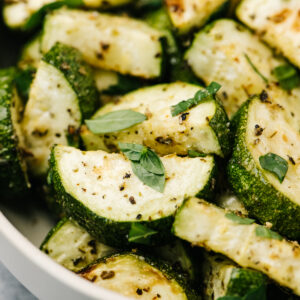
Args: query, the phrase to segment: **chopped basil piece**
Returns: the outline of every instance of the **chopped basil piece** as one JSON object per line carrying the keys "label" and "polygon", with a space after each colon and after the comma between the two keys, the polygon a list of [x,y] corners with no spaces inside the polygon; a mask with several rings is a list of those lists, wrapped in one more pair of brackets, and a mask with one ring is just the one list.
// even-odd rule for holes
{"label": "chopped basil piece", "polygon": [[146,150],[143,149],[147,149],[145,146],[137,144],[125,143],[119,143],[119,147],[120,149],[125,155],[129,160],[134,161],[139,161],[141,158],[142,152]]}
{"label": "chopped basil piece", "polygon": [[151,244],[150,243],[149,237],[155,234],[157,234],[157,231],[155,231],[139,223],[133,223],[131,226],[131,228],[128,237],[128,241],[131,242],[147,245]]}
{"label": "chopped basil piece", "polygon": [[171,107],[171,113],[173,117],[195,106],[208,99],[212,99],[220,88],[221,88],[221,85],[215,82],[211,82],[209,86],[205,89],[204,89],[197,91],[193,98],[179,102],[179,103]]}
{"label": "chopped basil piece", "polygon": [[279,156],[273,153],[267,153],[266,155],[262,156],[259,157],[259,161],[262,168],[276,175],[281,183],[282,183],[284,179],[288,169],[288,164],[286,160]]}
{"label": "chopped basil piece", "polygon": [[247,61],[252,68],[262,79],[266,84],[268,84],[268,80],[257,68],[253,63],[248,55],[245,53],[244,55]]}
{"label": "chopped basil piece", "polygon": [[257,288],[251,289],[248,293],[243,296],[226,296],[220,297],[216,300],[266,300],[266,285],[263,284]]}
{"label": "chopped basil piece", "polygon": [[188,151],[188,156],[192,158],[199,157],[203,157],[207,156],[206,154],[198,152],[199,151],[189,150]]}
{"label": "chopped basil piece", "polygon": [[159,157],[155,152],[148,148],[144,146],[136,144],[123,143],[119,143],[119,148],[131,162],[133,172],[143,183],[157,191],[163,192],[165,184],[165,170],[163,165]]}
{"label": "chopped basil piece", "polygon": [[271,230],[266,227],[262,226],[258,226],[260,227],[257,227],[255,233],[256,231],[256,236],[262,237],[270,239],[282,240],[284,238],[281,235]]}
{"label": "chopped basil piece", "polygon": [[296,68],[289,64],[285,64],[275,68],[273,71],[275,76],[278,80],[281,87],[286,90],[291,90],[296,87],[300,85],[300,76]]}
{"label": "chopped basil piece", "polygon": [[118,131],[129,128],[134,125],[138,124],[146,120],[148,118],[143,114],[130,110],[119,110],[117,111],[113,111],[94,119],[90,120],[86,120],[85,122],[89,129],[95,134],[104,134]]}
{"label": "chopped basil piece", "polygon": [[228,213],[224,216],[234,222],[239,224],[242,225],[249,225],[254,223],[256,221],[253,219],[248,218],[244,217],[241,217],[237,215],[236,214],[231,212],[232,213]]}

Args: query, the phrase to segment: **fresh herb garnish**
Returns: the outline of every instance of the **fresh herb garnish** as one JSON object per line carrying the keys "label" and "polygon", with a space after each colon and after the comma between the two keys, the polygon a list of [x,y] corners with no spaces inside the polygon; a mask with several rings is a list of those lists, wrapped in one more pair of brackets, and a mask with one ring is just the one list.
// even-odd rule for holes
{"label": "fresh herb garnish", "polygon": [[188,156],[192,158],[199,157],[203,157],[207,156],[207,154],[201,153],[197,151],[193,150],[188,150]]}
{"label": "fresh herb garnish", "polygon": [[143,183],[157,191],[163,192],[165,184],[165,170],[163,165],[160,159],[156,153],[150,149],[144,146],[136,144],[123,143],[119,143],[119,148],[129,160],[131,160],[132,171]]}
{"label": "fresh herb garnish", "polygon": [[130,231],[128,237],[128,241],[131,242],[147,245],[151,244],[150,243],[149,237],[158,233],[155,231],[139,223],[135,222],[136,223],[132,223]]}
{"label": "fresh herb garnish", "polygon": [[288,164],[286,160],[279,156],[273,153],[267,153],[266,155],[262,156],[259,157],[259,161],[262,168],[276,175],[281,183],[282,183],[284,179],[288,169]]}
{"label": "fresh herb garnish", "polygon": [[259,286],[259,287],[251,289],[243,296],[226,296],[220,297],[216,300],[266,300],[266,286],[267,285],[263,284]]}
{"label": "fresh herb garnish", "polygon": [[119,111],[114,111],[98,117],[94,119],[90,120],[86,120],[85,122],[89,129],[95,134],[104,134],[118,131],[129,128],[134,125],[138,124],[146,120],[148,118],[144,114],[130,110],[117,110]]}
{"label": "fresh herb garnish", "polygon": [[256,221],[253,219],[248,218],[244,217],[241,217],[235,214],[235,213],[229,212],[231,213],[226,213],[225,216],[227,218],[234,222],[239,224],[242,225],[249,225],[254,223]]}
{"label": "fresh herb garnish", "polygon": [[273,69],[273,72],[275,76],[278,80],[281,87],[282,88],[286,90],[291,90],[296,87],[300,85],[300,76],[296,68],[289,64],[285,64],[277,67]]}
{"label": "fresh herb garnish", "polygon": [[266,84],[268,84],[268,80],[257,68],[253,63],[250,58],[245,52],[244,55],[247,61],[252,68],[261,78]]}
{"label": "fresh herb garnish", "polygon": [[215,95],[221,87],[221,85],[215,82],[211,82],[209,86],[207,88],[197,91],[193,98],[179,102],[179,103],[171,107],[171,111],[172,117],[176,116],[181,113],[195,106],[208,99],[214,98]]}
{"label": "fresh herb garnish", "polygon": [[270,239],[282,240],[284,238],[279,234],[266,227],[262,226],[258,226],[255,231],[256,232],[256,236],[262,237]]}

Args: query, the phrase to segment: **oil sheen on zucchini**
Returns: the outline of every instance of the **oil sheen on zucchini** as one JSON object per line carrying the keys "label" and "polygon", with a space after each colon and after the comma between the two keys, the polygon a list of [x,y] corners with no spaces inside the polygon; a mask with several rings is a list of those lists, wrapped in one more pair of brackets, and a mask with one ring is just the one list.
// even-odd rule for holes
{"label": "oil sheen on zucchini", "polygon": [[91,263],[100,258],[112,254],[115,250],[112,248],[98,242],[84,229],[71,219],[63,218],[48,234],[40,247],[40,249],[48,255],[55,261],[70,270],[76,272],[87,266]]}
{"label": "oil sheen on zucchini", "polygon": [[195,27],[200,27],[204,25],[211,17],[211,16],[224,9],[225,5],[228,5],[228,0],[216,0],[212,1],[208,0],[201,1],[197,0],[165,0],[166,8],[173,26],[177,29],[180,34],[185,34]]}
{"label": "oil sheen on zucchini", "polygon": [[[247,29],[235,21],[227,19],[220,19],[208,25],[196,35],[191,47],[186,51],[185,58],[196,75],[208,85],[211,81],[215,81],[221,84],[222,88],[218,94],[222,101],[226,111],[230,117],[236,112],[243,102],[245,102],[251,94],[259,93],[266,88],[267,84],[277,81],[272,72],[273,69],[283,63],[282,59],[275,58],[272,51]],[[257,67],[258,73],[254,68]],[[264,76],[265,80],[261,77]]]}
{"label": "oil sheen on zucchini", "polygon": [[243,0],[237,10],[237,16],[240,21],[244,23],[258,34],[260,38],[285,56],[289,60],[299,68],[300,68],[300,27],[299,14],[300,4],[298,0],[291,0],[287,1],[283,0]]}
{"label": "oil sheen on zucchini", "polygon": [[221,297],[228,296],[243,297],[251,290],[267,284],[266,276],[257,271],[237,266],[234,262],[221,255],[212,253],[205,252],[203,261],[201,266],[203,279],[203,292],[205,300],[216,300]]}
{"label": "oil sheen on zucchini", "polygon": [[37,15],[45,15],[41,12],[47,7],[50,9],[54,9],[59,7],[63,5],[78,6],[82,6],[90,8],[96,8],[105,9],[123,5],[132,1],[130,0],[79,0],[75,1],[65,0],[29,0],[25,1],[7,1],[7,4],[4,5],[3,12],[4,20],[7,26],[14,28],[26,28],[26,24],[31,21],[32,18],[37,18]]}
{"label": "oil sheen on zucchini", "polygon": [[113,290],[133,299],[185,299],[200,299],[188,285],[184,277],[180,274],[175,273],[170,266],[160,261],[156,261],[148,258],[141,254],[129,253],[117,254],[102,259],[78,273],[84,278],[91,281],[95,284],[108,289]]}
{"label": "oil sheen on zucchini", "polygon": [[300,295],[300,246],[295,242],[290,242],[284,239],[276,239],[263,236],[257,234],[257,230],[263,226],[254,224],[243,225],[227,217],[227,211],[212,204],[196,198],[191,198],[183,205],[176,215],[173,230],[174,234],[180,238],[190,242],[195,246],[205,247],[207,249],[225,255],[243,267],[260,271],[281,285],[290,288],[295,294]]}
{"label": "oil sheen on zucchini", "polygon": [[158,232],[151,236],[149,242],[154,245],[166,244],[170,238],[170,228],[176,211],[187,197],[195,195],[205,197],[210,195],[215,181],[214,177],[215,167],[214,159],[210,156],[193,158],[170,155],[161,158],[166,174],[167,179],[163,193],[158,192],[144,184],[132,171],[131,163],[123,154],[109,153],[102,151],[81,151],[71,147],[57,145],[53,148],[50,163],[50,179],[60,203],[68,215],[72,216],[77,222],[100,241],[108,245],[119,247],[128,245],[128,234],[133,223],[138,222]]}
{"label": "oil sheen on zucchini", "polygon": [[[243,202],[250,215],[255,216],[262,223],[268,222],[272,224],[273,228],[289,238],[298,240],[300,237],[300,202],[298,196],[300,192],[299,183],[299,173],[298,150],[300,146],[300,140],[299,129],[295,127],[291,115],[286,111],[284,107],[272,102],[272,97],[262,101],[259,97],[254,97],[243,105],[236,116],[237,124],[236,138],[233,155],[228,167],[229,180],[235,192]],[[260,164],[259,157],[268,153],[273,153],[278,155],[288,162],[288,170],[282,184],[274,174],[263,169]]]}
{"label": "oil sheen on zucchini", "polygon": [[146,115],[148,119],[142,123],[121,131],[103,135],[96,135],[89,131],[86,125],[81,128],[81,136],[87,150],[95,150],[100,149],[108,151],[117,150],[119,142],[128,142],[142,144],[154,149],[158,153],[163,155],[173,153],[186,155],[189,149],[208,154],[214,154],[224,157],[229,153],[231,148],[230,141],[229,122],[226,114],[219,102],[213,99],[205,101],[193,108],[177,116],[172,117],[171,112],[171,106],[177,104],[181,101],[193,97],[198,90],[202,89],[202,87],[185,83],[178,82],[170,84],[164,84],[143,88],[128,94],[123,97],[116,103],[108,104],[98,110],[92,118],[96,118],[109,112],[126,109],[137,111]]}
{"label": "oil sheen on zucchini", "polygon": [[59,9],[47,16],[44,26],[41,47],[43,52],[48,51],[57,40],[74,47],[81,51],[85,60],[94,67],[115,71],[124,74],[146,78],[153,78],[161,76],[164,56],[162,43],[161,39],[162,35],[158,30],[152,28],[145,23],[128,17],[115,16],[93,12],[88,12],[77,10]]}
{"label": "oil sheen on zucchini", "polygon": [[96,107],[98,99],[97,91],[93,80],[90,67],[83,62],[80,54],[77,50],[65,45],[57,43],[49,52],[44,55],[40,63],[34,80],[31,87],[28,102],[26,106],[22,126],[25,135],[26,151],[31,154],[27,158],[31,172],[38,177],[46,174],[48,167],[48,160],[51,146],[56,143],[78,145],[77,131],[83,119],[88,117],[92,114]]}
{"label": "oil sheen on zucchini", "polygon": [[25,161],[23,157],[23,149],[24,147],[23,136],[20,124],[22,118],[23,106],[21,101],[16,91],[14,80],[16,74],[16,70],[12,68],[0,70],[0,177],[1,199],[6,198],[12,199],[22,196],[26,194],[30,186],[27,175],[27,169]]}

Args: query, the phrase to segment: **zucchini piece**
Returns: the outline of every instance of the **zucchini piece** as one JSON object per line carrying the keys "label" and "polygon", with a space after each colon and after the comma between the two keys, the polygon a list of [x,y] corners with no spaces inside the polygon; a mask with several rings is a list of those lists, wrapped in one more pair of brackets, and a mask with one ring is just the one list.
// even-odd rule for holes
{"label": "zucchini piece", "polygon": [[300,69],[300,24],[298,12],[300,8],[300,4],[298,0],[292,0],[288,1],[280,0],[243,0],[237,9],[236,13],[238,18],[249,27],[259,34],[261,39],[281,53]]}
{"label": "zucchini piece", "polygon": [[38,34],[25,45],[22,50],[20,58],[18,63],[18,67],[22,69],[26,69],[29,67],[37,68],[40,61],[42,57],[42,54],[40,50],[40,42],[41,34]]}
{"label": "zucchini piece", "polygon": [[40,63],[34,80],[31,87],[28,102],[26,106],[22,126],[24,133],[27,152],[31,153],[27,160],[31,172],[36,176],[45,176],[48,168],[48,160],[51,146],[56,143],[65,144],[72,143],[76,146],[76,133],[83,119],[89,117],[95,109],[97,104],[98,98],[90,67],[82,61],[81,55],[76,49],[57,43],[49,52],[44,55]]}
{"label": "zucchini piece", "polygon": [[140,88],[143,84],[142,79],[129,76],[125,76],[115,72],[111,71],[104,70],[98,69],[94,69],[93,71],[95,83],[97,88],[99,92],[109,95],[121,95],[129,92],[136,89]]}
{"label": "zucchini piece", "polygon": [[227,209],[233,212],[244,215],[248,215],[248,213],[242,201],[235,195],[230,191],[226,191],[226,192],[219,195],[218,196],[216,200],[216,204],[221,207],[225,209]]}
{"label": "zucchini piece", "polygon": [[126,109],[130,109],[145,114],[149,119],[132,127],[121,131],[103,135],[96,135],[90,132],[86,126],[81,127],[81,136],[87,149],[92,150],[100,149],[108,151],[118,149],[118,142],[131,142],[145,145],[153,149],[161,155],[175,153],[182,155],[186,155],[189,150],[193,150],[208,154],[213,153],[222,157],[228,155],[231,147],[230,142],[229,122],[226,114],[223,108],[218,101],[212,99],[206,101],[178,116],[174,117],[171,116],[171,106],[177,104],[181,101],[194,97],[195,93],[203,87],[179,82],[170,84],[164,84],[143,88],[122,97],[118,103],[110,103],[99,109],[93,117],[96,118],[109,112]]}
{"label": "zucchini piece", "polygon": [[197,34],[191,46],[185,54],[185,58],[196,75],[208,85],[211,81],[215,81],[221,84],[222,88],[218,94],[224,105],[226,111],[230,117],[236,112],[243,102],[247,100],[249,96],[260,92],[265,89],[268,83],[277,81],[272,72],[275,67],[283,64],[282,60],[274,57],[272,51],[247,29],[235,21],[227,19],[221,19],[210,24]]}
{"label": "zucchini piece", "polygon": [[11,199],[26,195],[30,186],[30,184],[28,180],[26,164],[23,157],[23,150],[24,144],[22,132],[20,124],[23,110],[23,105],[17,93],[14,81],[16,70],[12,68],[0,70],[0,178],[1,198],[7,198]]}
{"label": "zucchini piece", "polygon": [[279,238],[281,237],[273,232],[273,235],[277,238],[272,238],[269,236],[261,236],[258,232],[262,229],[268,230],[261,225],[255,224],[243,225],[227,217],[227,211],[203,200],[195,198],[191,198],[183,205],[176,215],[173,230],[176,236],[189,242],[196,246],[204,247],[209,250],[225,255],[241,266],[247,268],[251,268],[255,270],[260,271],[280,284],[289,288],[298,295],[300,295],[300,246],[295,242],[291,242]]}
{"label": "zucchini piece", "polygon": [[132,253],[125,253],[121,254],[116,254],[106,258],[101,259],[97,262],[78,273],[84,278],[91,281],[100,286],[120,293],[125,296],[136,299],[200,299],[190,287],[183,276],[174,272],[170,266],[160,261],[158,262],[143,255]]}
{"label": "zucchini piece", "polygon": [[174,27],[175,27],[179,34],[186,34],[192,29],[196,27],[200,27],[204,25],[212,16],[218,12],[223,11],[225,7],[227,7],[229,0],[216,0],[212,1],[208,0],[201,1],[197,0],[166,0],[165,2],[167,11],[171,21]]}
{"label": "zucchini piece", "polygon": [[215,166],[214,158],[209,156],[199,158],[179,157],[175,155],[166,156],[161,158],[166,174],[167,179],[163,194],[147,186],[133,174],[130,161],[122,154],[110,154],[103,151],[93,151],[83,152],[74,148],[58,145],[53,148],[50,163],[50,178],[60,203],[68,215],[72,216],[76,221],[101,242],[110,246],[121,247],[129,245],[128,234],[133,223],[140,222],[146,226],[159,232],[150,238],[150,243],[159,245],[167,243],[170,239],[170,230],[175,212],[182,204],[185,198],[192,195],[208,195],[211,191],[214,180]]}
{"label": "zucchini piece", "polygon": [[169,19],[169,17],[165,9],[162,8],[155,11],[149,13],[145,16],[144,20],[151,26],[161,31],[165,37],[167,42],[167,46],[166,51],[168,57],[167,72],[167,76],[168,80],[172,82],[179,81],[192,83],[199,84],[199,81],[185,61],[183,59],[183,51],[180,45],[176,39],[172,31],[172,25]]}
{"label": "zucchini piece", "polygon": [[161,33],[141,21],[126,17],[114,16],[92,12],[87,12],[76,10],[61,9],[55,11],[47,16],[44,27],[41,46],[43,52],[48,51],[54,43],[58,41],[74,47],[81,51],[85,60],[94,67],[115,71],[124,74],[146,78],[153,78],[161,76],[163,67],[163,48],[161,40]]}
{"label": "zucchini piece", "polygon": [[112,254],[115,250],[112,248],[98,242],[88,233],[72,219],[63,218],[56,226],[52,228],[39,248],[55,261],[71,271],[76,272],[87,266],[99,258]]}
{"label": "zucchini piece", "polygon": [[221,297],[228,296],[239,297],[243,297],[253,289],[256,289],[267,284],[267,277],[263,274],[257,271],[245,268],[241,268],[225,257],[221,255],[206,252],[204,255],[204,260],[201,267],[202,267],[204,299],[207,300],[216,300]]}
{"label": "zucchini piece", "polygon": [[[234,191],[243,202],[250,215],[254,216],[262,223],[268,222],[272,224],[272,228],[291,239],[300,239],[300,202],[298,197],[300,190],[298,183],[300,179],[298,174],[299,165],[297,152],[300,146],[300,137],[298,129],[294,127],[292,122],[290,122],[291,116],[286,112],[284,107],[272,102],[272,97],[262,101],[259,97],[254,97],[243,105],[236,116],[237,120],[237,127],[236,138],[233,155],[228,167],[229,180],[232,186]],[[269,152],[277,154],[288,162],[288,170],[282,184],[274,174],[263,169],[258,159]]]}
{"label": "zucchini piece", "polygon": [[42,22],[42,20],[46,13],[50,11],[61,7],[65,5],[72,7],[82,6],[90,8],[95,8],[106,9],[110,8],[124,5],[133,1],[131,0],[37,0],[29,0],[25,1],[8,1],[4,6],[3,10],[3,14],[4,20],[7,26],[11,28],[17,29],[19,28],[27,30],[31,30]]}

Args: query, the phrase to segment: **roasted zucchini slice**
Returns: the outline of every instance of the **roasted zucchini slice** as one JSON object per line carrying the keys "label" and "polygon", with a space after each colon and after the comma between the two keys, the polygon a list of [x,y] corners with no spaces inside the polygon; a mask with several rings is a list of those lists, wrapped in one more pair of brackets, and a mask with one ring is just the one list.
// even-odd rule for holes
{"label": "roasted zucchini slice", "polygon": [[299,14],[300,4],[298,0],[291,0],[287,1],[281,0],[243,0],[239,6],[236,13],[239,20],[259,34],[260,38],[285,56],[285,57],[299,68],[300,68],[300,25]]}
{"label": "roasted zucchini slice", "polygon": [[243,102],[247,100],[250,95],[261,92],[269,83],[277,81],[272,72],[274,68],[282,64],[283,61],[274,57],[272,51],[247,29],[235,21],[227,19],[221,19],[210,24],[197,34],[191,46],[185,54],[185,58],[195,74],[207,84],[214,80],[223,86],[218,95],[222,101],[226,111],[230,117],[236,112]]}
{"label": "roasted zucchini slice", "polygon": [[296,294],[300,296],[300,246],[295,242],[289,242],[276,233],[263,226],[248,222],[248,225],[240,220],[233,219],[227,211],[197,198],[191,198],[183,205],[176,215],[173,230],[176,236],[193,244],[224,255],[230,258],[242,267],[254,269],[263,273],[280,284],[289,288]]}
{"label": "roasted zucchini slice", "polygon": [[144,184],[133,172],[130,162],[124,155],[115,153],[111,154],[103,151],[93,151],[83,152],[75,148],[57,145],[53,148],[50,163],[50,179],[60,202],[67,214],[71,216],[82,226],[100,241],[108,245],[119,247],[123,247],[129,244],[128,237],[132,224],[138,222],[158,232],[150,237],[150,244],[166,244],[170,238],[170,228],[172,224],[174,214],[188,196],[197,195],[206,195],[210,194],[214,180],[215,164],[212,156],[193,158],[171,155],[161,158],[167,179],[163,193],[161,193]]}
{"label": "roasted zucchini slice", "polygon": [[216,0],[212,1],[206,0],[202,1],[196,0],[166,0],[165,2],[168,13],[173,26],[177,29],[180,34],[186,34],[192,29],[196,27],[200,27],[204,25],[212,16],[218,12],[223,11],[227,7],[229,0]]}
{"label": "roasted zucchini slice", "polygon": [[70,270],[76,272],[84,268],[99,258],[112,254],[115,250],[112,248],[98,242],[84,229],[71,219],[63,218],[48,234],[40,247],[40,249],[48,255],[55,261]]}
{"label": "roasted zucchini slice", "polygon": [[132,253],[126,253],[122,254],[118,254],[102,259],[90,266],[80,272],[79,275],[88,280],[89,280],[102,287],[113,290],[133,299],[139,299],[143,298],[148,299],[200,299],[188,285],[183,275],[175,273],[171,267],[161,261],[157,261],[148,258],[143,255]]}
{"label": "roasted zucchini slice", "polygon": [[44,55],[40,63],[35,77],[30,90],[29,99],[25,109],[24,118],[22,122],[22,126],[25,137],[26,151],[31,154],[27,159],[31,172],[37,176],[45,176],[47,171],[50,149],[55,143],[76,145],[78,141],[77,131],[83,119],[87,118],[92,114],[96,107],[98,101],[98,97],[90,67],[82,61],[81,55],[77,50],[65,45],[57,43],[49,52]]}
{"label": "roasted zucchini slice", "polygon": [[23,105],[17,93],[14,80],[16,75],[16,70],[12,68],[0,70],[0,174],[1,200],[7,198],[11,199],[26,195],[30,186],[27,175],[27,169],[25,161],[23,157],[24,151],[23,152],[24,146],[23,136],[20,123],[21,123],[23,110]]}
{"label": "roasted zucchini slice", "polygon": [[171,106],[178,104],[181,100],[186,100],[194,96],[196,92],[203,88],[199,86],[178,82],[170,84],[164,84],[143,88],[128,94],[123,97],[116,103],[108,104],[98,110],[92,119],[96,119],[98,117],[113,111],[128,109],[142,113],[149,117],[148,119],[139,124],[118,132],[96,135],[89,130],[87,126],[81,127],[81,136],[87,149],[92,150],[102,149],[106,151],[118,149],[118,142],[131,142],[139,144],[143,144],[153,149],[158,153],[163,155],[173,153],[184,155],[188,154],[188,150],[193,150],[208,154],[212,153],[223,157],[229,154],[231,149],[230,140],[229,123],[228,118],[222,106],[218,101],[211,99],[204,101],[197,106],[177,116],[172,117],[171,112]]}
{"label": "roasted zucchini slice", "polygon": [[162,72],[164,56],[160,32],[152,28],[145,23],[128,17],[114,16],[92,12],[86,12],[78,10],[73,10],[61,9],[55,11],[47,16],[44,26],[41,47],[43,53],[47,51],[58,41],[74,47],[81,51],[85,60],[92,66],[118,72],[124,74],[146,78],[153,78],[161,76]]}
{"label": "roasted zucchini slice", "polygon": [[[236,116],[237,120],[237,128],[235,145],[233,155],[228,167],[229,180],[235,192],[243,202],[250,215],[255,216],[262,223],[268,222],[272,224],[273,228],[282,234],[292,239],[300,239],[300,204],[298,196],[299,192],[299,161],[298,150],[300,146],[300,140],[299,129],[293,126],[291,115],[287,113],[284,107],[272,102],[272,98],[265,99],[261,97],[255,97],[244,104]],[[288,168],[285,178],[282,182],[277,178],[275,174],[263,168],[260,159],[268,153],[276,154],[286,161]]]}
{"label": "roasted zucchini slice", "polygon": [[28,0],[26,1],[6,1],[3,10],[3,14],[6,25],[12,28],[31,29],[40,23],[47,12],[65,5],[73,7],[80,6],[91,8],[95,8],[106,9],[127,4],[132,0],[77,0],[73,1],[67,0]]}
{"label": "roasted zucchini slice", "polygon": [[222,255],[205,252],[203,261],[201,266],[203,281],[203,292],[205,300],[216,300],[224,296],[243,297],[248,294],[251,290],[259,288],[263,286],[265,287],[267,283],[267,277],[260,272],[253,270],[239,267],[233,262]]}

